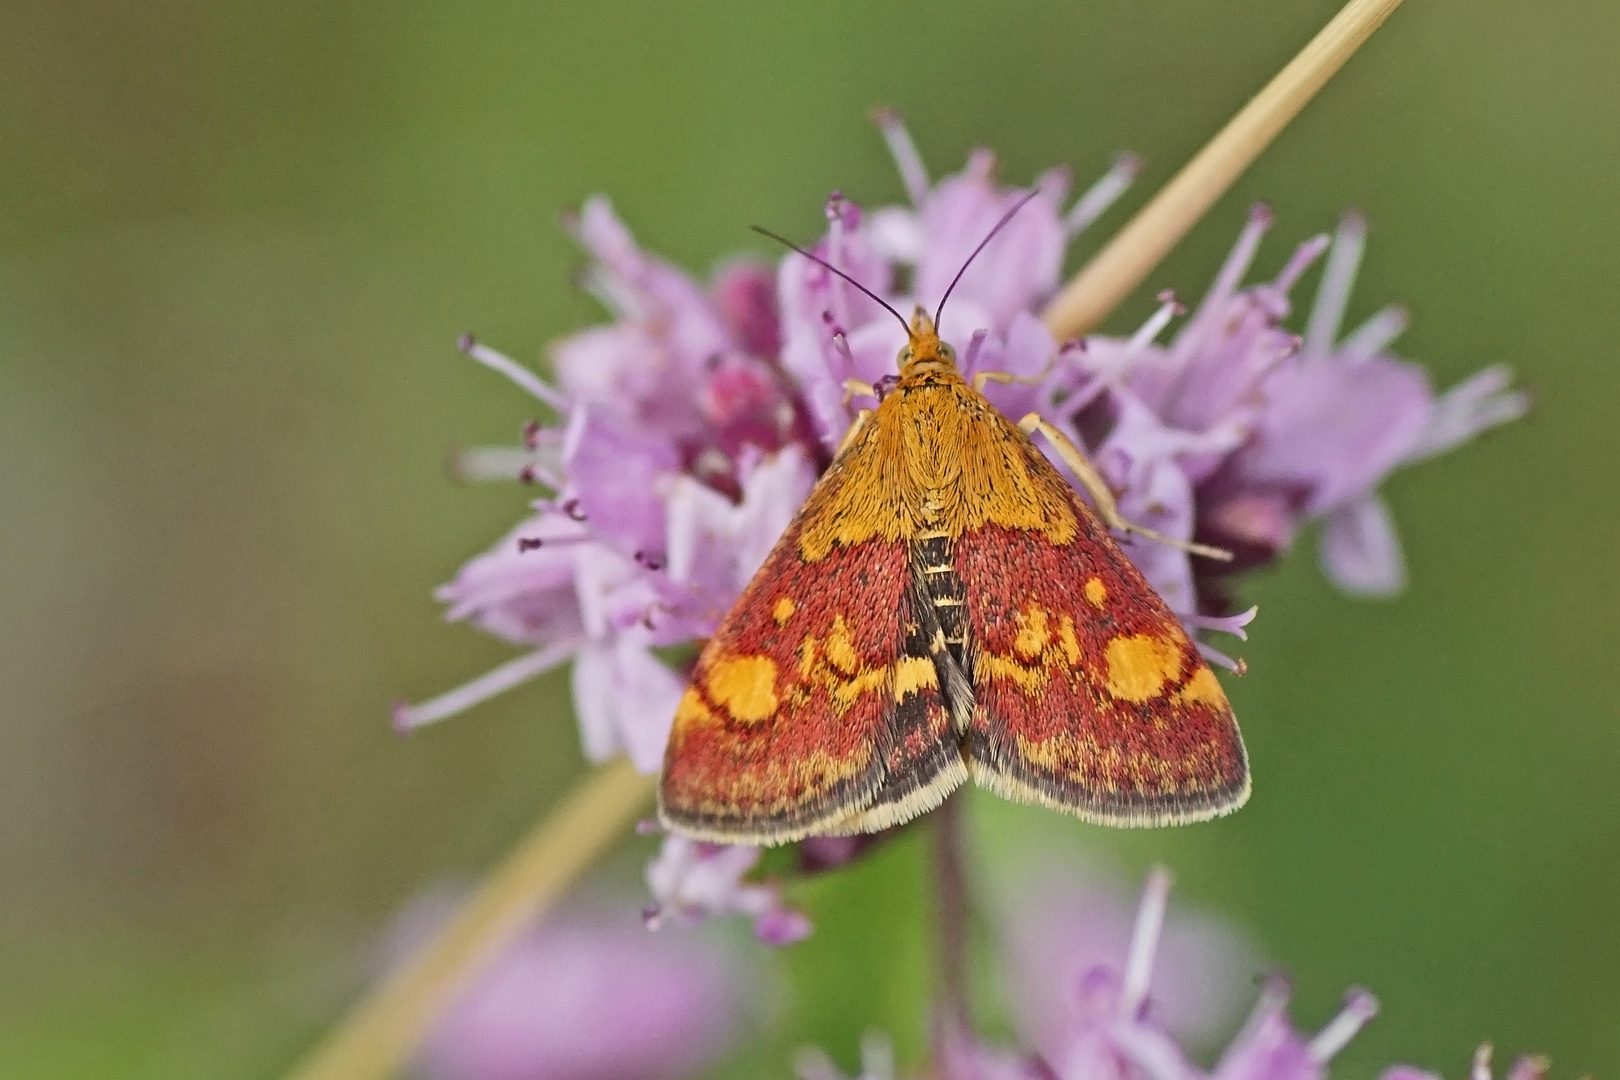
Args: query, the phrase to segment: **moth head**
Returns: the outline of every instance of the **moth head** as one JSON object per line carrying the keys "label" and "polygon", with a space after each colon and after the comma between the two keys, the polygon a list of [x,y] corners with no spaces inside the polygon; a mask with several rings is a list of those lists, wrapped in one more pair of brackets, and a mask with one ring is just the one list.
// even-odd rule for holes
{"label": "moth head", "polygon": [[897,358],[899,366],[903,368],[910,364],[944,363],[955,364],[956,356],[954,349],[939,337],[934,323],[925,310],[918,306],[908,329],[909,343],[901,350]]}

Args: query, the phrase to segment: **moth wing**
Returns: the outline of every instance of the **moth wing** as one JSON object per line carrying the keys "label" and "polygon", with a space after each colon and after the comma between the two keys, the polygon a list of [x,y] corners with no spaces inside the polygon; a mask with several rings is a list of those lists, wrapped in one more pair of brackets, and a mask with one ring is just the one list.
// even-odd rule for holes
{"label": "moth wing", "polygon": [[1044,498],[1065,500],[1079,524],[1069,541],[1057,544],[1040,531],[989,525],[962,534],[955,547],[956,570],[964,584],[968,624],[966,665],[976,702],[965,742],[974,782],[1006,798],[1051,807],[1099,824],[1146,826],[1193,822],[1225,814],[1244,804],[1250,791],[1247,759],[1234,715],[1223,689],[1181,624],[1068,483],[1023,434],[1008,424],[1025,458],[1025,468]]}
{"label": "moth wing", "polygon": [[820,482],[701,654],[675,715],[659,788],[659,816],[674,832],[718,843],[774,845],[809,836],[873,831],[907,820],[935,806],[968,776],[931,652],[932,609],[914,604],[906,544],[877,537],[848,545],[838,544],[809,561],[798,543],[802,529],[832,502],[851,456],[875,451],[870,437],[846,449]]}

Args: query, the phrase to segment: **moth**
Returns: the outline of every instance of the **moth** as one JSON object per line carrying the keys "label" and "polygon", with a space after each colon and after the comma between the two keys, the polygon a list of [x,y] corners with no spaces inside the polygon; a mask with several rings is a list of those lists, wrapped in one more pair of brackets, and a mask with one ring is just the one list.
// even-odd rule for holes
{"label": "moth", "polygon": [[[1219,558],[1224,552],[1168,539],[1124,520],[1103,477],[1062,432],[1035,413],[1014,424],[984,397],[984,384],[1012,378],[988,372],[966,381],[936,327],[943,300],[932,319],[919,307],[908,327],[894,386],[854,420],[829,468],[701,654],[674,717],[660,781],[658,815],[670,830],[699,840],[768,846],[813,836],[876,832],[932,810],[968,780],[1010,800],[1041,805],[1108,826],[1153,826],[1200,821],[1236,810],[1250,793],[1246,754],[1228,697],[1181,624],[1116,543],[1110,528]],[[1091,495],[1089,506],[1031,439],[1044,437]],[[797,249],[879,301],[874,293],[815,256]]]}

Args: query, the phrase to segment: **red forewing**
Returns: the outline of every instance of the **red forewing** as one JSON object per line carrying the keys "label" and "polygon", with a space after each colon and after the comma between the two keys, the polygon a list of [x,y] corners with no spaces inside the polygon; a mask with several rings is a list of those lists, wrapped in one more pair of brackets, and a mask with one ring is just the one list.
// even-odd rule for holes
{"label": "red forewing", "polygon": [[[1225,692],[1176,618],[1066,484],[1080,526],[1073,538],[1058,544],[1033,531],[990,525],[963,534],[956,543],[955,566],[965,588],[968,639],[965,665],[973,682],[974,710],[965,743],[974,782],[1009,798],[1058,808],[1095,822],[1117,825],[1157,825],[1201,820],[1231,811],[1246,800],[1249,784],[1245,751]],[[1027,452],[1032,473],[1052,469],[1031,445]]]}
{"label": "red forewing", "polygon": [[788,530],[700,657],[673,724],[660,787],[660,815],[670,827],[686,835],[727,843],[782,843],[809,835],[873,831],[918,815],[935,805],[967,776],[941,689],[940,671],[928,650],[933,612],[915,604],[905,544],[877,539],[833,549],[813,561],[805,561],[797,543],[803,517]]}

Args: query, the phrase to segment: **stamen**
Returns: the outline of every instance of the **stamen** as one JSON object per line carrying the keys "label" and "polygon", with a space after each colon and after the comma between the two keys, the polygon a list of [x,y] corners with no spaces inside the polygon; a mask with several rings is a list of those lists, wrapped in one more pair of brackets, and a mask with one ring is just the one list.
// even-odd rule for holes
{"label": "stamen", "polygon": [[570,658],[577,648],[578,641],[570,639],[553,643],[531,653],[518,657],[455,689],[418,705],[399,703],[393,709],[392,718],[395,731],[402,735],[455,715],[534,678]]}
{"label": "stamen", "polygon": [[1408,311],[1397,305],[1390,305],[1381,310],[1367,320],[1344,340],[1337,352],[1346,359],[1365,359],[1378,354],[1397,339],[1407,326],[1409,319]]}
{"label": "stamen", "polygon": [[1290,980],[1283,974],[1274,972],[1266,976],[1262,983],[1260,995],[1240,1031],[1229,1044],[1234,1047],[1245,1045],[1253,1041],[1260,1029],[1270,1018],[1284,1012],[1291,994]]}
{"label": "stamen", "polygon": [[1177,345],[1179,350],[1194,347],[1201,342],[1206,326],[1216,322],[1251,266],[1263,237],[1273,223],[1273,213],[1265,204],[1257,204],[1251,208],[1247,223],[1222,266],[1214,282],[1197,309]]}
{"label": "stamen", "polygon": [[1493,1051],[1492,1043],[1487,1042],[1481,1044],[1476,1050],[1473,1060],[1471,1074],[1472,1080],[1492,1080],[1491,1060]]}
{"label": "stamen", "polygon": [[1308,1051],[1312,1059],[1320,1064],[1326,1064],[1348,1044],[1351,1040],[1378,1012],[1378,1002],[1370,992],[1355,988],[1349,993],[1343,1010],[1320,1031],[1309,1043]]}
{"label": "stamen", "polygon": [[926,167],[899,111],[891,107],[881,106],[871,110],[870,119],[877,126],[890,152],[913,207],[921,209],[927,201],[931,188],[931,184]]}
{"label": "stamen", "polygon": [[964,353],[960,370],[965,373],[974,371],[979,353],[987,336],[988,330],[980,329],[974,332]]}
{"label": "stamen", "polygon": [[517,549],[520,554],[543,548],[552,549],[569,545],[593,543],[597,542],[597,537],[585,535],[572,535],[570,536],[523,538],[517,539]]}
{"label": "stamen", "polygon": [[465,354],[487,367],[505,376],[515,384],[560,413],[568,412],[568,404],[563,395],[542,380],[531,371],[510,358],[479,343],[473,335],[465,334],[458,342],[459,349]]}
{"label": "stamen", "polygon": [[[844,230],[843,209],[844,198],[841,192],[835,190],[829,197],[824,211],[828,222],[827,259],[830,269],[840,269]],[[829,281],[828,290],[832,305],[831,313],[837,326],[844,327],[851,325],[849,308],[844,292],[837,281]]]}
{"label": "stamen", "polygon": [[1156,865],[1150,872],[1134,926],[1121,987],[1121,1012],[1127,1017],[1138,1017],[1145,1005],[1153,963],[1163,926],[1172,879],[1169,870]]}
{"label": "stamen", "polygon": [[583,292],[597,300],[609,314],[619,321],[635,323],[648,320],[651,314],[641,296],[616,274],[595,266],[589,266],[575,275],[575,284]]}
{"label": "stamen", "polygon": [[1365,246],[1366,220],[1361,214],[1351,211],[1342,216],[1334,237],[1330,256],[1319,285],[1316,298],[1304,333],[1307,355],[1314,356],[1326,355],[1332,348],[1338,336]]}
{"label": "stamen", "polygon": [[1234,658],[1217,649],[1200,639],[1194,638],[1194,644],[1201,656],[1208,662],[1219,666],[1231,671],[1236,675],[1241,676],[1247,673],[1246,661],[1241,658]]}
{"label": "stamen", "polygon": [[1111,1029],[1109,1037],[1148,1080],[1187,1080],[1196,1074],[1190,1071],[1184,1057],[1171,1037],[1161,1029],[1140,1024],[1125,1024]]}
{"label": "stamen", "polygon": [[1173,293],[1168,291],[1159,294],[1160,306],[1129,340],[1124,351],[1125,356],[1132,357],[1137,355],[1156,339],[1173,318],[1185,311]]}
{"label": "stamen", "polygon": [[1442,394],[1434,401],[1430,415],[1413,446],[1403,458],[1403,464],[1419,461],[1454,449],[1486,430],[1525,415],[1531,407],[1531,396],[1524,391],[1510,390],[1513,375],[1507,366],[1498,364],[1488,367]]}
{"label": "stamen", "polygon": [[847,366],[847,374],[852,375],[854,370],[854,358],[845,333],[842,329],[835,329],[831,339],[834,349]]}
{"label": "stamen", "polygon": [[1226,259],[1204,298],[1194,319],[1198,319],[1207,311],[1223,307],[1236,291],[1254,262],[1255,253],[1259,253],[1260,241],[1272,226],[1273,219],[1272,207],[1265,206],[1264,202],[1256,202],[1249,210],[1249,217]]}
{"label": "stamen", "polygon": [[1256,617],[1259,608],[1255,605],[1243,612],[1230,616],[1209,616],[1195,613],[1181,617],[1183,624],[1190,630],[1214,630],[1235,636],[1242,640],[1247,640],[1246,626]]}
{"label": "stamen", "polygon": [[561,478],[549,469],[540,456],[533,451],[514,447],[476,447],[452,451],[448,466],[451,476],[459,481],[473,483],[501,480],[516,480],[528,483],[539,482],[555,490],[562,487]]}
{"label": "stamen", "polygon": [[1297,247],[1295,251],[1278,275],[1273,284],[1276,289],[1285,294],[1289,292],[1306,270],[1316,261],[1332,242],[1327,234],[1318,234]]}
{"label": "stamen", "polygon": [[1123,153],[1116,157],[1110,169],[1082,194],[1064,218],[1064,228],[1069,239],[1079,235],[1105,213],[1129,187],[1140,173],[1141,160],[1135,154]]}

